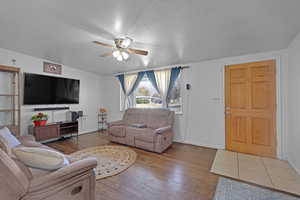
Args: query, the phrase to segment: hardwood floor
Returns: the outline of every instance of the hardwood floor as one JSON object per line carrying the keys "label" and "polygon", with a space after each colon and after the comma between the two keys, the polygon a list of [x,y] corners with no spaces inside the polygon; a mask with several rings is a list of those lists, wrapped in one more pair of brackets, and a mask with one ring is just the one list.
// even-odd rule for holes
{"label": "hardwood floor", "polygon": [[[176,143],[162,154],[158,154],[149,152],[134,148],[138,155],[136,163],[131,167],[122,173],[118,175],[109,178],[98,180],[96,186],[96,200],[105,200],[209,200],[213,198],[218,178],[218,176],[214,175],[209,172],[216,152],[216,150],[212,149]],[[92,133],[79,136],[78,144],[76,138],[46,144],[67,154],[73,153],[78,150],[93,146],[109,144],[105,137],[99,133]]]}

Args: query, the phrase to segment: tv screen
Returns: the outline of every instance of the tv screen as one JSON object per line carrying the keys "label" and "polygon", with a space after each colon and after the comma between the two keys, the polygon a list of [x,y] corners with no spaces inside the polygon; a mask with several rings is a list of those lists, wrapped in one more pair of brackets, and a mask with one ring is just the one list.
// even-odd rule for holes
{"label": "tv screen", "polygon": [[78,80],[63,78],[48,76],[35,74],[25,73],[24,82],[24,105],[29,105],[52,104],[79,104],[79,95],[80,81]]}

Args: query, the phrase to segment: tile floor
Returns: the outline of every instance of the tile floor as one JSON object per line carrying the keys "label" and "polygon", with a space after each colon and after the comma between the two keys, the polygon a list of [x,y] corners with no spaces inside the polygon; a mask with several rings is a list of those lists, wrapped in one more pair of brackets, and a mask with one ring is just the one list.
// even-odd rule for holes
{"label": "tile floor", "polygon": [[298,195],[300,196],[300,175],[291,167],[287,161],[278,160],[264,157],[256,156],[240,153],[233,152],[222,150],[218,150],[216,154],[214,162],[211,169],[211,172],[220,175],[252,183],[269,188]]}

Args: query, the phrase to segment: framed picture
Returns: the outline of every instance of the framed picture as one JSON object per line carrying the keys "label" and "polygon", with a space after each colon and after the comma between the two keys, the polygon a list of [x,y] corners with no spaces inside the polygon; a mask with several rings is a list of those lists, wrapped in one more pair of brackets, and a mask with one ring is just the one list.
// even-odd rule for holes
{"label": "framed picture", "polygon": [[48,73],[57,74],[61,74],[62,72],[62,65],[56,64],[45,62],[43,64],[44,68],[44,72]]}

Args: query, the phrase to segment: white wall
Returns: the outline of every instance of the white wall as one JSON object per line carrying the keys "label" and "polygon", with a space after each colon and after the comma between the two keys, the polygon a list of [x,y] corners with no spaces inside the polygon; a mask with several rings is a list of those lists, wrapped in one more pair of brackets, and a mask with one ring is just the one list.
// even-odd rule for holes
{"label": "white wall", "polygon": [[[220,59],[202,62],[187,64],[190,68],[183,71],[183,115],[176,115],[175,129],[175,141],[215,148],[225,148],[225,129],[224,106],[224,65],[251,62],[272,59],[277,60],[277,108],[278,156],[281,158],[286,158],[285,143],[283,137],[286,133],[285,128],[286,90],[282,89],[286,87],[286,77],[287,59],[286,50],[262,53],[257,54],[234,57]],[[119,108],[120,102],[120,92],[118,82],[112,75],[104,79],[105,84],[109,93],[105,98],[103,105],[109,109],[110,120],[120,119],[122,115]],[[186,82],[191,84],[191,91],[184,90]]]}
{"label": "white wall", "polygon": [[[300,117],[296,111],[298,109],[289,109],[293,112],[288,116],[296,118],[290,123],[292,139],[286,140],[287,136],[286,125],[287,85],[287,50],[281,50],[283,51],[269,52],[214,60],[188,64],[191,68],[185,69],[182,77],[183,97],[183,114],[176,115],[175,129],[175,141],[216,148],[225,148],[225,142],[224,103],[224,66],[230,64],[243,63],[271,59],[276,59],[277,63],[277,130],[278,156],[285,159],[287,154],[286,148],[289,141],[289,157],[294,164],[299,162],[293,153],[297,147],[293,142],[300,137],[296,133],[298,128],[296,120]],[[63,77],[80,79],[81,83],[80,90],[80,105],[70,105],[71,110],[83,110],[87,116],[80,123],[80,133],[97,130],[97,111],[100,106],[107,107],[109,114],[109,121],[120,119],[123,115],[120,111],[120,91],[118,81],[112,76],[101,77],[94,74],[66,66],[63,66]],[[22,69],[22,72],[27,72],[43,74],[43,70],[42,65],[44,60],[2,49],[0,49],[0,64],[7,65],[12,65],[11,59],[17,59],[16,65]],[[296,87],[297,83],[297,51],[299,54],[299,38],[291,48],[294,56],[290,58],[290,62],[295,64],[289,68],[293,77],[289,80],[290,87]],[[27,128],[31,123],[30,119],[33,113],[33,106],[22,106],[22,134],[27,134]],[[52,112],[48,112],[50,117],[49,121],[59,121],[64,120],[66,111],[56,111],[52,117]],[[298,98],[300,99],[296,92],[289,100],[290,104],[300,105]],[[186,83],[190,83],[192,87],[189,91],[184,89]],[[0,78],[0,83],[3,84],[4,79]]]}
{"label": "white wall", "polygon": [[[80,103],[72,105],[56,105],[59,106],[70,106],[70,110],[83,110],[86,117],[82,118],[79,122],[80,133],[95,131],[97,128],[97,112],[100,106],[102,105],[101,98],[103,94],[101,91],[102,84],[101,83],[101,76],[96,75],[92,73],[87,72],[66,66],[63,66],[62,71],[62,75],[59,75],[60,77],[64,77],[76,79],[80,79]],[[0,65],[7,65],[12,66],[13,64],[11,60],[16,58],[16,66],[21,68],[21,72],[39,73],[37,74],[53,75],[43,73],[43,62],[45,60],[14,52],[3,49],[0,49]],[[34,113],[32,108],[39,107],[55,107],[55,105],[41,105],[37,106],[21,106],[21,134],[27,134],[28,126],[32,124],[31,117]],[[53,112],[43,112],[49,114],[49,122],[66,120],[66,111],[57,111]],[[5,80],[2,75],[0,78],[0,85],[5,85],[6,84]],[[3,123],[4,116],[0,112],[0,122]],[[5,101],[4,97],[1,97],[0,101]],[[1,86],[0,90],[7,88]]]}
{"label": "white wall", "polygon": [[293,166],[297,169],[298,173],[300,173],[300,154],[299,156],[300,150],[300,33],[290,45],[288,49],[289,66],[288,69],[289,78],[288,85],[288,115],[288,159]]}

